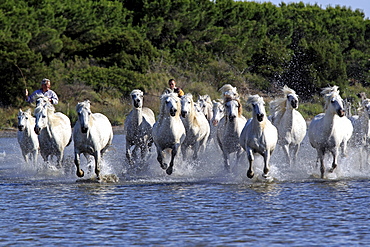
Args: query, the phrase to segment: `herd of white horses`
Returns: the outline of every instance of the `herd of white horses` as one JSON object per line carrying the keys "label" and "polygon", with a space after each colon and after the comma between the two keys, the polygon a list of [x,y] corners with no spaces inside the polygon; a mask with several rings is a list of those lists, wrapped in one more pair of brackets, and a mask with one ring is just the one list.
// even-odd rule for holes
{"label": "herd of white horses", "polygon": [[[126,141],[126,158],[129,169],[135,169],[146,161],[155,145],[159,165],[168,175],[172,175],[176,156],[180,151],[183,159],[197,160],[200,154],[207,152],[206,146],[213,140],[222,151],[225,170],[230,171],[230,155],[236,154],[236,164],[240,159],[241,155],[245,153],[249,162],[247,178],[254,178],[253,164],[255,154],[262,155],[264,162],[262,177],[269,178],[269,162],[277,144],[281,146],[286,158],[286,163],[296,164],[300,146],[307,133],[311,147],[317,150],[317,161],[320,165],[321,178],[326,177],[324,159],[326,153],[332,153],[332,165],[326,172],[333,172],[338,164],[338,155],[345,155],[348,143],[360,148],[362,155],[366,154],[370,132],[369,125],[370,99],[363,99],[358,115],[348,118],[345,114],[344,104],[337,86],[323,88],[322,93],[325,100],[324,112],[314,117],[307,127],[307,123],[298,110],[299,100],[294,90],[284,85],[282,91],[284,96],[269,102],[270,115],[266,115],[265,102],[260,95],[250,95],[247,100],[247,104],[252,110],[252,118],[246,119],[243,115],[243,107],[236,87],[227,84],[220,88],[221,98],[213,101],[208,95],[200,95],[196,102],[190,93],[180,97],[175,93],[165,93],[160,96],[160,109],[157,118],[151,109],[143,106],[144,95],[141,90],[136,89],[131,92],[132,109],[125,119],[124,130]],[[72,130],[69,118],[61,112],[55,112],[55,108],[46,97],[37,96],[33,117],[30,109],[18,112],[18,141],[25,161],[36,163],[39,152],[45,163],[50,162],[52,156],[56,156],[56,167],[61,168],[64,150],[73,140],[74,146],[74,162],[76,166],[76,176],[84,177],[84,172],[80,167],[80,155],[84,154],[88,161],[91,155],[95,160],[95,172],[97,179],[101,177],[101,157],[112,143],[113,133],[111,124],[107,117],[100,113],[91,113],[89,101],[79,102],[76,107],[78,119]]]}

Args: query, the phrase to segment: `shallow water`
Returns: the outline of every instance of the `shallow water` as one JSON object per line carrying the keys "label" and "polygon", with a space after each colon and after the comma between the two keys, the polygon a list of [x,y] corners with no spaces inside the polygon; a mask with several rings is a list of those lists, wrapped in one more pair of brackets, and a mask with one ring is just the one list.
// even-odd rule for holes
{"label": "shallow water", "polygon": [[[73,144],[66,148],[64,166],[69,167],[64,172],[42,167],[41,160],[36,168],[24,163],[16,138],[0,138],[0,154],[6,153],[5,157],[0,157],[0,210],[1,214],[0,229],[0,245],[33,246],[47,245],[68,246],[136,245],[167,246],[318,246],[370,245],[369,219],[370,167],[360,168],[357,151],[349,149],[349,157],[340,159],[338,169],[326,179],[317,179],[320,169],[315,167],[315,151],[305,142],[300,151],[299,164],[291,168],[282,162],[283,157],[279,147],[273,155],[271,162],[271,176],[275,179],[271,182],[261,180],[262,158],[257,156],[255,173],[259,177],[251,180],[246,177],[246,161],[244,156],[239,164],[232,164],[232,173],[225,173],[220,151],[212,142],[205,156],[197,162],[184,162],[180,158],[176,160],[174,172],[170,177],[160,168],[153,151],[145,169],[136,173],[128,171],[124,161],[124,136],[115,134],[113,145],[104,158],[103,174],[115,174],[120,180],[116,183],[99,183],[78,179],[73,164]],[[92,173],[87,173],[86,178],[94,177]]]}

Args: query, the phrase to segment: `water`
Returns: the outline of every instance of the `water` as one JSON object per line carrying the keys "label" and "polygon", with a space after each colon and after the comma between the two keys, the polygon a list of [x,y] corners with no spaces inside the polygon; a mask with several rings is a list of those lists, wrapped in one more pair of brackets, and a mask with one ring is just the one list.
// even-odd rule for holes
{"label": "water", "polygon": [[115,134],[113,148],[105,155],[103,173],[117,175],[121,180],[116,183],[99,183],[77,179],[73,169],[73,144],[66,149],[65,165],[72,168],[65,173],[48,169],[40,170],[24,164],[16,138],[0,138],[0,153],[5,152],[7,156],[0,158],[0,215],[0,246],[101,246],[108,245],[131,246],[257,246],[368,246],[370,242],[369,216],[370,168],[360,172],[358,154],[353,150],[349,150],[349,157],[340,159],[338,169],[326,179],[317,179],[320,169],[315,167],[315,151],[305,142],[301,150],[300,165],[292,169],[282,162],[281,150],[277,149],[271,161],[273,181],[268,182],[261,179],[262,159],[258,156],[255,173],[259,177],[251,180],[247,178],[245,160],[235,165],[231,174],[225,174],[222,165],[222,158],[219,150],[211,145],[206,154],[199,162],[190,163],[177,160],[173,175],[169,176],[160,168],[153,153],[148,163],[147,169],[135,174],[129,174],[123,161],[124,155],[124,136]]}

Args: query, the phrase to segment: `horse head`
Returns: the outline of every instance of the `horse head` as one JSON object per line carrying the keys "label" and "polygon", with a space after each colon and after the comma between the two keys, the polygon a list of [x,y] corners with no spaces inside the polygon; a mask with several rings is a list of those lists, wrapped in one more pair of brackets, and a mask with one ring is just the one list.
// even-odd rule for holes
{"label": "horse head", "polygon": [[50,103],[50,99],[46,96],[45,96],[42,94],[37,94],[34,96],[34,100],[36,103],[36,107],[40,105],[44,106],[45,105],[49,104]]}
{"label": "horse head", "polygon": [[345,114],[345,112],[343,104],[343,100],[339,94],[339,91],[337,86],[332,86],[334,87],[330,87],[324,88],[322,91],[322,95],[323,93],[326,100],[325,106],[326,112],[334,114],[336,114],[340,117],[343,117]]}
{"label": "horse head", "polygon": [[224,115],[224,108],[223,104],[218,101],[213,101],[213,111],[212,124],[215,126],[217,126],[220,120]]}
{"label": "horse head", "polygon": [[166,94],[163,94],[161,97],[161,106],[160,115],[163,114],[168,114],[173,117],[180,114],[179,108],[181,108],[180,98],[178,97],[177,93],[170,93]]}
{"label": "horse head", "polygon": [[18,117],[18,129],[19,131],[23,131],[26,127],[27,126],[27,122],[30,116],[30,109],[29,109],[25,112],[24,112],[20,109],[19,108]]}
{"label": "horse head", "polygon": [[136,108],[142,108],[143,104],[143,92],[141,90],[137,89],[134,90],[130,93],[132,94],[130,94],[133,105]]}
{"label": "horse head", "polygon": [[189,93],[181,97],[181,116],[184,118],[188,116],[193,110],[194,106],[193,98],[191,94]]}
{"label": "horse head", "polygon": [[87,133],[87,132],[89,128],[89,119],[91,114],[90,105],[90,101],[88,100],[83,101],[85,102],[79,102],[76,106],[76,111],[78,115],[78,119],[80,123],[81,131],[83,133]]}
{"label": "horse head", "polygon": [[229,122],[233,122],[235,118],[239,117],[241,114],[241,105],[239,100],[233,97],[225,97],[226,100],[224,104],[225,109],[225,113],[226,117],[231,121]]}
{"label": "horse head", "polygon": [[246,102],[252,105],[253,113],[253,117],[257,119],[258,122],[262,122],[264,119],[266,115],[264,104],[265,104],[263,98],[258,95],[251,95]]}
{"label": "horse head", "polygon": [[282,90],[286,98],[287,103],[286,107],[289,108],[297,109],[298,107],[298,97],[295,91],[287,86],[288,85],[284,85],[284,86]]}
{"label": "horse head", "polygon": [[370,99],[365,98],[362,102],[362,107],[365,113],[368,118],[370,117]]}
{"label": "horse head", "polygon": [[40,131],[47,126],[48,118],[49,111],[54,111],[54,107],[50,104],[50,102],[45,103],[47,104],[40,104],[36,107],[34,111],[35,119],[35,125],[34,130],[37,135],[38,135],[42,132]]}

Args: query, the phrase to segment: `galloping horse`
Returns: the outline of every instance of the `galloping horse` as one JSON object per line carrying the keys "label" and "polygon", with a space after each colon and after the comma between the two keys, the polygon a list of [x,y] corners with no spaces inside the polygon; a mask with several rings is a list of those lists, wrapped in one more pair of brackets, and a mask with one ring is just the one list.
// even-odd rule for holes
{"label": "galloping horse", "polygon": [[213,105],[212,110],[213,111],[213,115],[211,120],[210,129],[210,136],[208,140],[209,140],[208,142],[212,139],[216,138],[217,128],[219,122],[224,115],[224,106],[222,102],[222,100],[214,100],[212,101]]}
{"label": "galloping horse", "polygon": [[293,163],[296,163],[297,157],[301,142],[302,142],[306,134],[307,127],[306,122],[302,115],[296,110],[298,107],[298,97],[294,91],[285,85],[283,88],[284,97],[275,100],[270,102],[270,106],[272,118],[272,123],[277,127],[278,131],[278,144],[282,147],[285,154],[286,158],[290,165]]}
{"label": "galloping horse", "polygon": [[95,162],[95,173],[99,181],[100,177],[100,165],[101,157],[107,149],[112,143],[113,136],[113,132],[112,127],[110,122],[106,116],[100,113],[92,113],[90,109],[90,100],[86,100],[83,102],[79,102],[76,106],[76,111],[78,114],[78,119],[75,125],[73,130],[74,150],[74,161],[77,169],[76,174],[79,178],[84,176],[84,171],[80,167],[80,154],[82,153],[86,156],[87,154],[94,156]]}
{"label": "galloping horse", "polygon": [[212,117],[213,119],[212,102],[211,97],[208,95],[200,95],[198,96],[198,100],[197,102],[201,111],[202,111],[206,118],[210,125],[211,121]]}
{"label": "galloping horse", "polygon": [[60,168],[62,163],[63,155],[65,147],[69,145],[72,139],[72,133],[70,120],[67,116],[60,112],[55,112],[55,108],[49,101],[46,96],[44,99],[44,103],[39,105],[35,108],[34,113],[36,119],[34,128],[35,132],[38,136],[40,147],[40,153],[46,163],[48,160],[49,156],[55,155],[57,158],[57,167]]}
{"label": "galloping horse", "polygon": [[31,110],[23,111],[20,109],[18,113],[18,128],[17,139],[21,149],[24,159],[28,164],[31,159],[34,165],[36,165],[39,151],[40,148],[38,138],[34,130],[35,122],[35,118],[31,114]]}
{"label": "galloping horse", "polygon": [[343,101],[339,94],[338,86],[324,88],[322,91],[325,101],[325,112],[315,116],[309,126],[308,133],[309,140],[313,148],[317,149],[317,161],[320,161],[321,178],[324,178],[325,167],[324,166],[324,156],[326,152],[330,152],[333,157],[332,167],[328,170],[332,173],[337,166],[339,147],[342,144],[342,152],[345,156],[347,147],[347,143],[351,136],[353,131],[353,127],[349,119],[345,115],[345,111],[343,107]]}
{"label": "galloping horse", "polygon": [[[157,120],[153,127],[152,133],[154,142],[156,146],[157,152],[157,159],[162,169],[166,169],[166,174],[171,175],[173,171],[174,160],[179,148],[184,141],[186,136],[186,131],[184,126],[180,117],[180,110],[181,108],[180,99],[176,93],[170,93],[166,94],[163,94],[160,99],[161,101],[160,112]],[[169,166],[163,161],[164,157],[163,151],[166,149],[171,149],[171,158]]]}
{"label": "galloping horse", "polygon": [[189,93],[181,97],[181,119],[184,125],[186,132],[186,136],[184,141],[181,146],[181,149],[183,156],[184,161],[186,158],[187,149],[192,146],[193,152],[193,159],[198,159],[198,152],[204,152],[206,147],[207,141],[209,137],[210,133],[210,127],[208,122],[205,116],[202,112],[198,112],[195,108],[193,99],[192,95]]}
{"label": "galloping horse", "polygon": [[[145,156],[148,152],[153,142],[152,133],[152,128],[155,122],[155,116],[152,110],[147,107],[143,107],[143,93],[141,90],[135,89],[130,94],[133,106],[132,109],[126,118],[124,124],[124,132],[126,136],[126,157],[130,165],[133,165],[134,161],[137,160],[137,154],[139,148],[141,152],[141,160],[144,160]],[[131,151],[132,146],[134,146],[133,150]]]}
{"label": "galloping horse", "polygon": [[258,95],[249,96],[247,103],[252,105],[253,111],[253,117],[249,119],[242,132],[240,138],[240,142],[241,146],[245,149],[249,162],[249,168],[247,172],[248,178],[253,178],[254,174],[252,169],[252,165],[254,160],[254,153],[258,153],[264,157],[264,163],[263,176],[268,178],[269,167],[269,163],[271,155],[275,148],[277,143],[278,137],[278,133],[277,129],[268,119],[266,115],[263,98]]}
{"label": "galloping horse", "polygon": [[230,172],[230,154],[236,152],[237,154],[237,164],[239,160],[242,152],[239,140],[243,128],[246,123],[246,119],[242,114],[242,106],[237,95],[236,88],[231,87],[231,85],[227,84],[221,88],[223,92],[224,97],[224,101],[225,115],[220,121],[218,125],[217,132],[217,141],[223,153],[224,163],[225,168]]}
{"label": "galloping horse", "polygon": [[359,115],[354,115],[349,118],[352,123],[353,127],[353,133],[352,137],[349,141],[350,145],[360,149],[360,164],[362,169],[363,163],[363,156],[365,156],[365,164],[367,164],[368,158],[368,150],[370,143],[370,99],[364,98],[361,103],[361,107],[359,110]]}

